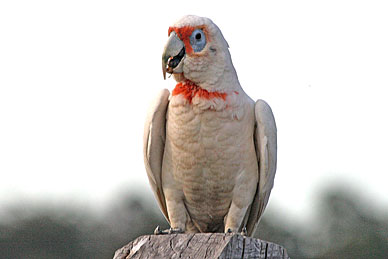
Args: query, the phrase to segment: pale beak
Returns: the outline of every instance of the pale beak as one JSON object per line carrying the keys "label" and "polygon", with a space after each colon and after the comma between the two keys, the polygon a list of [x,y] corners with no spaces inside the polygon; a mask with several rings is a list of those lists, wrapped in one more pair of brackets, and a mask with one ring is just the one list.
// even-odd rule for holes
{"label": "pale beak", "polygon": [[166,72],[171,74],[176,73],[182,73],[183,71],[183,62],[185,55],[185,51],[184,44],[178,37],[175,32],[171,32],[171,33],[167,42],[164,49],[162,57],[162,64],[163,76],[165,80],[166,78]]}

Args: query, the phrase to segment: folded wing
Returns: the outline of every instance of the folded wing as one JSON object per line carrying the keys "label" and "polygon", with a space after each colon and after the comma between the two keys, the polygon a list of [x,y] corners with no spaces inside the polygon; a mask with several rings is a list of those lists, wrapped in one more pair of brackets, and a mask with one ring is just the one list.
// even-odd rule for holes
{"label": "folded wing", "polygon": [[155,99],[148,112],[145,124],[143,142],[144,161],[149,181],[159,206],[165,217],[169,221],[165,199],[162,187],[161,175],[162,171],[162,165],[166,135],[166,114],[169,101],[169,92],[167,89],[163,89]]}
{"label": "folded wing", "polygon": [[254,232],[265,209],[273,186],[276,169],[277,157],[277,132],[275,120],[270,106],[264,100],[258,100],[255,105],[255,112],[256,126],[254,136],[255,145],[259,171],[259,179],[258,186],[255,197],[250,210],[246,226],[248,235],[251,236]]}

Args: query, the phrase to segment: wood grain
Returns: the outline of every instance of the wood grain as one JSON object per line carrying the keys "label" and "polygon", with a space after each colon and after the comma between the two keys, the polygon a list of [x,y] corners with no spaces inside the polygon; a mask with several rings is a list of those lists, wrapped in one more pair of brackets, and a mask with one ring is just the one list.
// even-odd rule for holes
{"label": "wood grain", "polygon": [[280,259],[288,259],[289,257],[286,251],[282,246],[269,242],[249,237],[245,237],[237,234],[211,233],[198,233],[196,234],[180,234],[158,235],[149,235],[141,236],[116,251],[113,259],[162,258],[213,258],[230,259],[235,258]]}

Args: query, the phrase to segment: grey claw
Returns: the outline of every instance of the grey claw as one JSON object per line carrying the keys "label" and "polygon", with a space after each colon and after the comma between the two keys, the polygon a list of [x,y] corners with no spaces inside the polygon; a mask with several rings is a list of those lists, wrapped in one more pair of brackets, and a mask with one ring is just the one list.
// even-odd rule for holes
{"label": "grey claw", "polygon": [[154,229],[154,234],[157,235],[163,234],[162,233],[162,229],[161,231],[160,226],[157,226],[155,230]]}
{"label": "grey claw", "polygon": [[165,230],[161,230],[160,226],[157,226],[155,230],[154,229],[154,234],[157,235],[174,234],[184,233],[184,231],[182,229],[178,228],[170,228]]}

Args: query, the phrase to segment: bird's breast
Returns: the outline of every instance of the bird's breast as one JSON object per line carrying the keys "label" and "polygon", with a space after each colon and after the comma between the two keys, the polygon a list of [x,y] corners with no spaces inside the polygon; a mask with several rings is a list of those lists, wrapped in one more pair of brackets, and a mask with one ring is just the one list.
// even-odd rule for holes
{"label": "bird's breast", "polygon": [[253,145],[253,124],[249,122],[249,116],[253,116],[249,110],[247,111],[232,98],[217,98],[209,99],[196,96],[189,103],[183,95],[177,95],[171,97],[167,115],[166,144],[164,158],[163,173],[170,173],[183,192],[186,206],[192,217],[209,224],[222,221],[229,208],[236,176],[244,169],[244,161],[247,152],[252,151]]}

